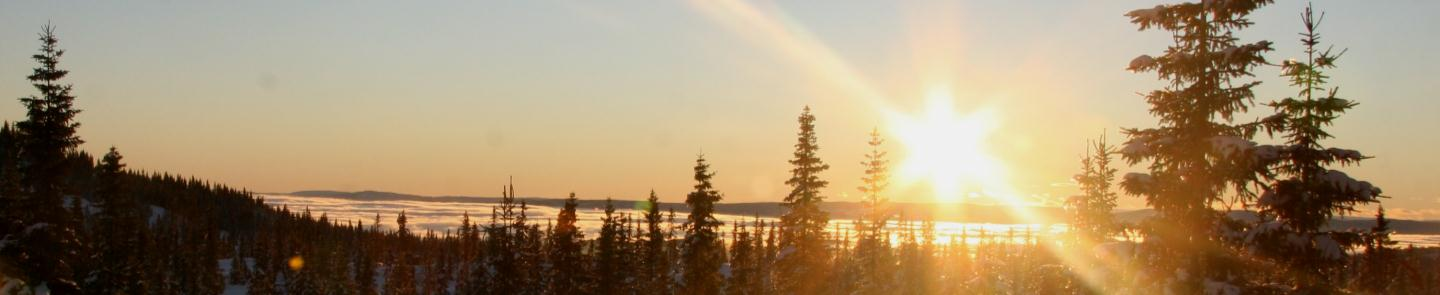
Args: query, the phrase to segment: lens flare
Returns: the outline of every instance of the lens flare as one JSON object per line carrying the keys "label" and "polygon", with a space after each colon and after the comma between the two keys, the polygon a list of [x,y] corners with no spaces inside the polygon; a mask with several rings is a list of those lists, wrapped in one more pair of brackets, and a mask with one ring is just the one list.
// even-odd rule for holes
{"label": "lens flare", "polygon": [[987,141],[999,126],[997,115],[992,109],[984,109],[968,114],[958,114],[953,105],[953,98],[948,88],[938,87],[931,90],[926,99],[927,103],[923,115],[892,113],[889,120],[892,131],[906,150],[898,175],[902,183],[926,182],[933,188],[935,200],[942,202],[959,202],[982,197],[988,197],[1003,201],[1013,194],[1006,178],[1007,170],[1005,165],[987,149]]}
{"label": "lens flare", "polygon": [[304,261],[302,257],[297,254],[288,260],[288,265],[293,271],[297,271],[301,270],[304,266]]}

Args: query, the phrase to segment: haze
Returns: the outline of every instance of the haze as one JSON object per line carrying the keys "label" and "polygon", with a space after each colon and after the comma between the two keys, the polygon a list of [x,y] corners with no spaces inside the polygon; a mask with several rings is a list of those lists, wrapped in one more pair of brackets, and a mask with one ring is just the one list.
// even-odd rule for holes
{"label": "haze", "polygon": [[[1068,179],[1077,171],[1085,140],[1106,133],[1112,142],[1123,142],[1118,128],[1154,125],[1138,93],[1161,85],[1151,74],[1126,73],[1124,66],[1137,55],[1159,53],[1168,42],[1164,33],[1136,31],[1120,13],[1151,4],[1143,1],[946,3],[869,1],[839,2],[631,1],[600,3],[577,1],[458,2],[432,6],[401,2],[306,3],[257,1],[208,3],[0,1],[0,97],[13,99],[34,93],[23,77],[31,72],[35,33],[47,22],[56,25],[76,93],[83,149],[96,154],[114,144],[133,168],[193,175],[265,193],[315,189],[392,191],[428,195],[495,195],[511,175],[522,195],[559,197],[574,190],[583,198],[638,199],[654,188],[664,201],[679,202],[690,189],[693,158],[702,152],[718,172],[714,182],[729,202],[776,201],[784,197],[798,113],[808,104],[816,114],[822,158],[833,167],[825,172],[830,200],[855,201],[868,132],[876,127],[889,138],[891,156],[902,163],[909,153],[894,136],[895,116],[926,114],[927,98],[939,90],[956,115],[992,114],[994,127],[979,143],[1005,171],[1004,185],[1034,204],[1050,204],[1076,191]],[[1387,212],[1398,218],[1440,219],[1440,185],[1434,179],[1440,123],[1437,80],[1436,1],[1409,1],[1397,6],[1354,1],[1316,1],[1315,7],[1328,12],[1322,33],[1326,43],[1350,49],[1331,80],[1360,105],[1337,122],[1330,145],[1361,150],[1377,157],[1344,171],[1385,188]],[[1272,63],[1298,55],[1301,2],[1281,2],[1258,12],[1241,38],[1275,41]],[[1273,67],[1259,72],[1258,103],[1293,94]],[[935,202],[932,184],[918,182],[890,192],[897,202]],[[0,108],[0,119],[15,121],[25,117],[19,103]],[[1122,207],[1141,207],[1140,199],[1121,197]],[[1262,106],[1240,120],[1271,112]]]}

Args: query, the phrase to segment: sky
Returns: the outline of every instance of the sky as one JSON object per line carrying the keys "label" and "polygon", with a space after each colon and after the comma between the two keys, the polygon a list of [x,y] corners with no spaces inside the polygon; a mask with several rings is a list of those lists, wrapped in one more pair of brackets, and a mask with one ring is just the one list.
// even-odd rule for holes
{"label": "sky", "polygon": [[[1071,181],[1088,140],[1104,135],[1113,143],[1124,142],[1119,129],[1156,125],[1139,93],[1164,86],[1153,74],[1126,72],[1125,65],[1139,54],[1159,54],[1170,42],[1164,32],[1138,31],[1122,14],[1158,4],[1150,1],[557,1],[312,1],[0,1],[0,97],[18,98],[36,93],[24,79],[35,65],[36,34],[46,22],[56,26],[76,95],[83,149],[97,154],[117,146],[132,168],[191,175],[261,192],[309,190],[376,190],[428,195],[495,195],[511,176],[521,195],[559,197],[573,190],[582,198],[638,199],[655,189],[663,201],[680,202],[691,188],[694,157],[703,153],[716,172],[715,183],[727,202],[778,201],[784,197],[800,110],[809,105],[816,116],[821,158],[832,168],[820,175],[831,183],[824,193],[830,200],[856,201],[869,130],[880,130],[896,167],[925,162],[903,137],[905,118],[924,118],[940,109],[960,118],[984,118],[984,128],[971,128],[976,168],[960,176],[1004,184],[1006,192],[1033,204],[1051,204],[1077,191]],[[1315,1],[1316,9],[1328,12],[1320,30],[1324,42],[1349,50],[1331,74],[1342,96],[1361,103],[1333,126],[1329,145],[1359,150],[1376,158],[1342,170],[1385,189],[1387,213],[1402,218],[1440,219],[1440,184],[1436,177],[1440,94],[1440,41],[1430,37],[1440,25],[1429,13],[1440,8],[1435,1]],[[1287,1],[1263,8],[1251,17],[1257,24],[1239,33],[1243,41],[1275,41],[1272,63],[1298,56],[1301,2]],[[1258,104],[1294,94],[1272,66],[1256,72]],[[901,202],[937,201],[929,182],[897,180],[890,197]],[[23,119],[20,103],[0,104],[0,120]],[[1121,197],[1122,208],[1144,207],[1140,198]],[[1238,120],[1247,121],[1271,112],[1259,106]]]}

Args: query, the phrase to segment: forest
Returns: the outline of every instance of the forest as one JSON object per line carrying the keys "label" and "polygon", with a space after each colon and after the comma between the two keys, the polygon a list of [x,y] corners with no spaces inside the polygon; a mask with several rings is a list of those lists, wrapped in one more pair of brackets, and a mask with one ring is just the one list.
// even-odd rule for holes
{"label": "forest", "polygon": [[[1253,24],[1247,16],[1271,0],[1228,0],[1161,5],[1124,14],[1142,33],[1165,33],[1173,38],[1158,55],[1139,55],[1126,68],[1134,73],[1152,75],[1166,86],[1123,101],[1147,106],[1157,125],[1123,129],[1125,141],[1117,147],[1098,137],[1077,165],[1078,194],[1065,200],[1069,229],[1063,237],[1016,239],[1013,231],[959,237],[959,242],[936,236],[933,220],[908,218],[892,208],[887,193],[891,171],[883,133],[871,132],[861,174],[863,182],[864,210],[851,229],[830,231],[832,216],[821,208],[829,182],[821,176],[831,165],[818,157],[817,117],[808,106],[799,114],[783,213],[774,221],[720,222],[713,215],[725,196],[711,183],[716,174],[702,154],[694,160],[693,190],[684,197],[683,211],[665,210],[653,190],[639,215],[619,213],[609,205],[599,235],[588,236],[576,226],[577,197],[572,192],[555,220],[529,220],[527,200],[516,197],[517,186],[506,182],[493,212],[475,212],[454,232],[412,231],[404,213],[367,220],[337,220],[304,208],[272,207],[253,192],[194,177],[129,169],[117,147],[98,158],[79,149],[77,113],[56,29],[48,24],[40,33],[33,74],[27,77],[36,93],[19,99],[27,117],[0,127],[0,294],[948,294],[1440,294],[1440,250],[1395,246],[1382,206],[1371,229],[1329,228],[1325,222],[1384,200],[1381,188],[1338,171],[1371,157],[1356,150],[1325,146],[1326,127],[1364,99],[1344,97],[1328,75],[1345,51],[1320,43],[1321,12],[1300,11],[1300,56],[1277,63],[1266,58],[1273,42],[1239,39],[1236,33]],[[1137,223],[1113,220],[1117,197],[1141,198],[1158,216]],[[1293,86],[1294,96],[1258,99],[1251,89],[1263,81]],[[1252,69],[1273,66],[1282,68],[1281,77],[1254,77]],[[1231,207],[1252,210],[1254,218],[1239,218],[1226,214]],[[1236,119],[1243,112],[1272,112],[1253,122]],[[1116,175],[1122,164],[1145,172]]]}

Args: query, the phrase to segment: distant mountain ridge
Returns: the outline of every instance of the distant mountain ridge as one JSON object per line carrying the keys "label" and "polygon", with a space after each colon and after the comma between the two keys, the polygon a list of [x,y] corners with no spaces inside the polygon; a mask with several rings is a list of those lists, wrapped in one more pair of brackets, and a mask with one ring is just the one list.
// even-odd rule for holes
{"label": "distant mountain ridge", "polygon": [[[957,203],[913,203],[891,202],[896,215],[915,220],[931,217],[936,221],[978,223],[1025,223],[1027,219],[1019,216],[1006,206]],[[289,193],[275,193],[281,195],[333,198],[360,201],[406,201],[491,203],[501,201],[500,197],[470,196],[425,196],[390,192],[368,191],[349,192],[325,190],[308,190]],[[742,203],[716,203],[716,212],[721,214],[778,218],[785,210],[780,202],[746,202]],[[1440,221],[1431,221],[1391,219],[1391,228],[1402,234],[1440,234]],[[859,202],[834,201],[822,203],[821,207],[837,219],[852,219],[860,217],[864,208]],[[1354,217],[1337,218],[1331,220],[1329,226],[1336,228],[1368,229],[1374,225],[1373,219]],[[1131,223],[1151,217],[1156,213],[1151,209],[1117,210],[1114,215],[1118,221]],[[1037,216],[1052,216],[1054,221],[1058,223],[1068,219],[1068,213],[1057,207],[1028,207],[1027,213]],[[517,197],[531,206],[562,207],[564,202],[563,198],[521,196]],[[661,211],[674,210],[678,215],[689,211],[687,205],[676,202],[661,202]],[[606,200],[580,199],[577,205],[581,208],[603,208]],[[613,204],[618,208],[639,208],[636,204],[643,201],[615,199]],[[1235,211],[1230,215],[1239,218],[1253,218],[1253,212]]]}
{"label": "distant mountain ridge", "polygon": [[[910,203],[894,202],[891,205],[895,215],[917,220],[928,217],[934,217],[936,221],[986,223],[1020,223],[1026,219],[1015,216],[1004,206],[964,204]],[[499,202],[501,198],[495,197],[467,196],[426,196],[374,191],[345,192],[322,190],[292,192],[284,195],[333,198],[361,201],[415,201],[438,202]],[[768,217],[779,217],[785,210],[780,202],[745,202],[741,203],[716,203],[716,212],[720,214]],[[830,213],[832,218],[845,219],[859,218],[863,212],[863,206],[857,202],[836,201],[822,203],[820,207]],[[563,206],[564,199],[547,197],[519,196],[518,198],[530,205],[553,207]],[[1029,212],[1039,216],[1066,216],[1063,209],[1052,207],[1031,207]],[[674,210],[679,214],[689,211],[687,205],[677,202],[661,202],[661,211]],[[601,208],[605,205],[605,200],[589,199],[579,199],[578,206],[582,208]],[[643,201],[615,199],[613,204],[618,208],[637,208],[636,203]]]}

